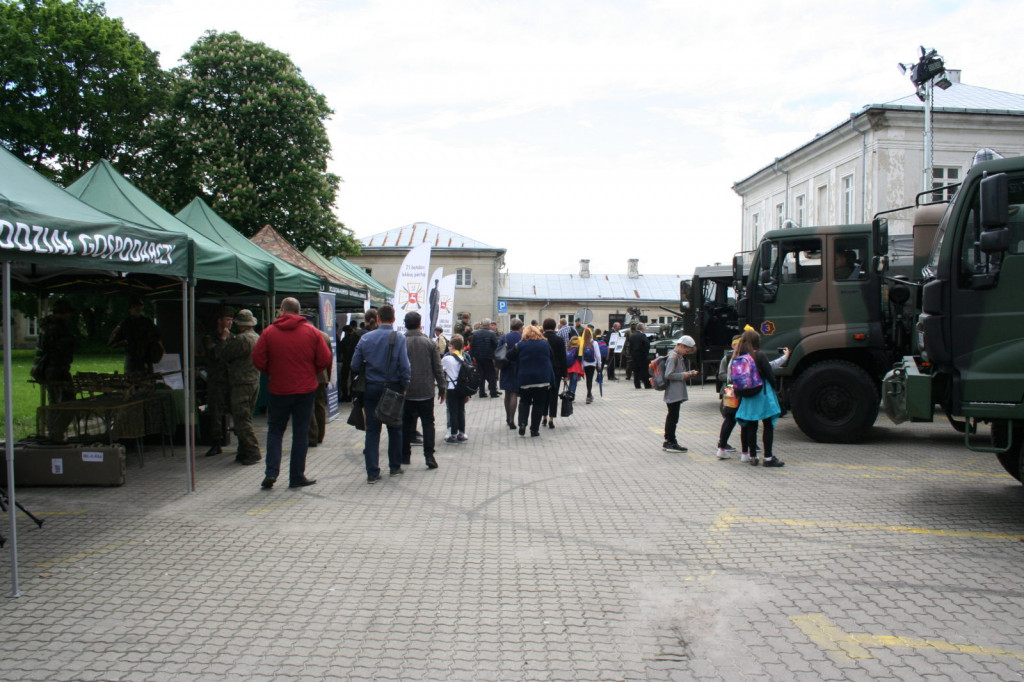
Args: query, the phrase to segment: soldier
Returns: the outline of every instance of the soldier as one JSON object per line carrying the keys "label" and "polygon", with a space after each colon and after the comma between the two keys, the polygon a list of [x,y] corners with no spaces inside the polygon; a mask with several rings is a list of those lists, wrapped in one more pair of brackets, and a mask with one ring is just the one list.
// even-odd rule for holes
{"label": "soldier", "polygon": [[108,341],[108,345],[115,348],[120,347],[125,349],[124,373],[128,374],[138,372],[152,373],[154,363],[159,361],[163,354],[163,348],[158,328],[151,319],[142,315],[143,301],[140,296],[133,296],[129,301],[128,311],[130,315],[115,327]]}
{"label": "soldier", "polygon": [[239,331],[225,343],[221,356],[226,364],[230,390],[230,404],[235,433],[238,443],[236,461],[244,465],[256,464],[262,459],[252,420],[252,414],[257,400],[259,389],[259,373],[253,365],[251,355],[259,336],[254,330],[256,319],[249,310],[243,309],[238,312],[234,319]]}
{"label": "soldier", "polygon": [[456,322],[453,328],[453,334],[461,334],[465,339],[472,334],[473,329],[470,323],[470,313],[464,312],[461,316],[460,320]]}
{"label": "soldier", "polygon": [[68,301],[62,299],[55,302],[52,307],[52,312],[41,322],[34,362],[31,372],[32,379],[45,386],[49,404],[73,400],[75,396],[70,369],[77,346],[77,341],[73,334],[70,321],[74,314],[74,309]]}
{"label": "soldier", "polygon": [[207,407],[212,445],[205,456],[213,456],[221,453],[224,434],[223,416],[229,412],[230,392],[227,364],[222,356],[223,350],[232,336],[230,330],[233,320],[234,312],[228,308],[224,308],[220,312],[216,322],[216,329],[214,333],[206,336],[203,341],[206,354],[207,387],[206,392]]}

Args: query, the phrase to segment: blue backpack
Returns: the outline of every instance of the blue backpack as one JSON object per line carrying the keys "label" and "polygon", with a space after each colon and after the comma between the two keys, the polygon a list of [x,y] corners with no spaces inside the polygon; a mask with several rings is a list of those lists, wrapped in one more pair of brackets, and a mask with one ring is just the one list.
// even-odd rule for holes
{"label": "blue backpack", "polygon": [[583,360],[586,362],[594,362],[595,357],[592,344],[588,344],[583,351]]}
{"label": "blue backpack", "polygon": [[602,361],[607,360],[608,354],[608,344],[604,340],[600,340],[598,343],[599,348],[602,360]]}
{"label": "blue backpack", "polygon": [[764,389],[764,381],[759,372],[754,358],[749,353],[733,358],[730,369],[730,373],[735,394],[741,398],[756,396]]}

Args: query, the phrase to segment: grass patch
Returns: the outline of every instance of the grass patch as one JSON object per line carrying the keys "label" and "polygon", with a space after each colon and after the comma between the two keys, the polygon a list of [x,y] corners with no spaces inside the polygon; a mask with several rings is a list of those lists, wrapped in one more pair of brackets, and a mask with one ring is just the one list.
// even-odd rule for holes
{"label": "grass patch", "polygon": [[[12,381],[11,385],[15,441],[35,434],[36,430],[35,416],[36,410],[41,404],[41,391],[38,385],[29,381],[30,377],[29,373],[34,359],[35,350],[14,350],[11,355],[12,363]],[[122,354],[87,354],[76,357],[72,367],[72,373],[83,372],[100,372],[104,373],[123,372],[124,359]],[[0,439],[6,439],[6,424],[4,419],[0,419]],[[4,377],[0,372],[0,390],[2,391]],[[2,404],[4,392],[0,392],[0,402]]]}

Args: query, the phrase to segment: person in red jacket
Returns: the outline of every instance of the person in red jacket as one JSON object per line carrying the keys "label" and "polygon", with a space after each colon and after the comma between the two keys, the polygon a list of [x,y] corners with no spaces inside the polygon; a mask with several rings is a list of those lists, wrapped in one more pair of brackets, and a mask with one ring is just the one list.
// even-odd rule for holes
{"label": "person in red jacket", "polygon": [[318,384],[317,373],[331,366],[332,354],[322,334],[301,315],[299,300],[286,297],[281,304],[279,317],[261,335],[253,350],[252,363],[260,372],[269,376],[269,393],[265,477],[262,483],[262,489],[271,489],[279,475],[283,436],[290,417],[292,424],[292,441],[290,457],[289,487],[295,488],[313,485],[316,481],[305,477],[305,464],[308,447],[308,435]]}

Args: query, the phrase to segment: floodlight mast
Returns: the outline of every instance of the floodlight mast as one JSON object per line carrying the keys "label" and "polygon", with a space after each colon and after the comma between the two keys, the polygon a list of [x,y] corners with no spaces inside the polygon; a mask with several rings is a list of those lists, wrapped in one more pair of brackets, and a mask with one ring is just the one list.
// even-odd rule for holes
{"label": "floodlight mast", "polygon": [[933,145],[932,112],[934,96],[934,85],[938,85],[943,89],[950,87],[951,83],[945,72],[943,59],[934,48],[929,50],[921,46],[921,55],[917,63],[898,64],[899,71],[905,76],[909,70],[911,82],[915,85],[917,97],[924,103],[924,150],[922,191],[926,191],[932,183],[933,175]]}

